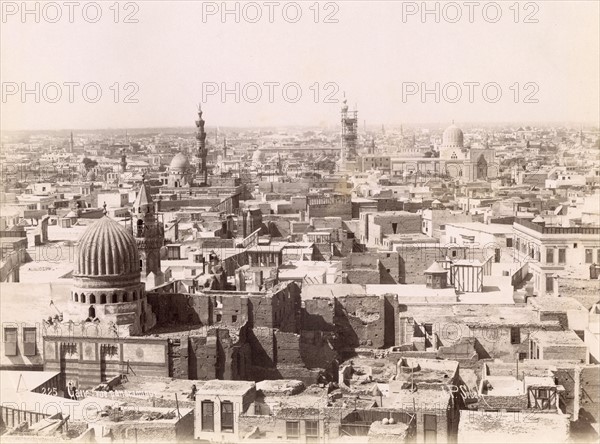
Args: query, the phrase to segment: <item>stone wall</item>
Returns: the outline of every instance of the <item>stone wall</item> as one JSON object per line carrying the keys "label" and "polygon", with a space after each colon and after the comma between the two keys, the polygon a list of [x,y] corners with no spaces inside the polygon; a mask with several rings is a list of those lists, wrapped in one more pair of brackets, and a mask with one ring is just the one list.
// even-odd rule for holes
{"label": "stone wall", "polygon": [[359,347],[380,348],[384,346],[385,334],[384,305],[384,298],[375,296],[347,296],[335,299],[335,314],[334,321],[336,328],[338,339],[338,346],[341,348],[354,348]]}

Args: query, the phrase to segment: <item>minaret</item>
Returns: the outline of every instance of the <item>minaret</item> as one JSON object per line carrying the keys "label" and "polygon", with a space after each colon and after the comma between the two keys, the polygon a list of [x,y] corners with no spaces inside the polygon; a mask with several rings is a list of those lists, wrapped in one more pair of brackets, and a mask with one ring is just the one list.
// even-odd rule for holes
{"label": "minaret", "polygon": [[153,272],[158,279],[158,283],[162,277],[160,258],[160,248],[163,246],[164,240],[163,228],[156,218],[155,206],[145,182],[145,175],[142,175],[142,183],[132,208],[132,229],[134,237],[136,241],[140,256],[140,266],[142,279],[145,279],[149,273]]}
{"label": "minaret", "polygon": [[357,154],[356,150],[357,134],[357,112],[356,110],[349,112],[348,109],[347,101],[344,97],[341,113],[342,132],[341,135],[341,155],[340,168],[345,171],[346,167],[346,160],[355,160]]}
{"label": "minaret", "polygon": [[206,142],[206,133],[204,129],[205,122],[202,116],[203,113],[201,109],[201,104],[198,107],[198,120],[196,120],[197,131],[196,135],[197,143],[197,156],[199,160],[200,174],[202,178],[202,186],[208,186],[207,175],[207,170],[206,161],[207,157]]}
{"label": "minaret", "polygon": [[74,144],[73,133],[71,130],[70,139],[70,143],[69,147],[70,151],[68,151],[72,154],[74,151]]}
{"label": "minaret", "polygon": [[223,159],[225,160],[227,156],[227,141],[226,136],[225,134],[223,141]]}
{"label": "minaret", "polygon": [[124,149],[122,147],[121,152],[121,162],[120,160],[121,171],[122,173],[126,172],[127,161],[126,160],[126,154]]}

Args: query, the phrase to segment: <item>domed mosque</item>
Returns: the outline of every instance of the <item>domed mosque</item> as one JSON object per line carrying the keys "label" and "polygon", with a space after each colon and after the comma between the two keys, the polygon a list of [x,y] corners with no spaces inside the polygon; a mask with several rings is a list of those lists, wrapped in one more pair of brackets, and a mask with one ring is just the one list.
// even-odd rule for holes
{"label": "domed mosque", "polygon": [[454,123],[445,129],[442,136],[442,143],[440,146],[440,160],[444,162],[444,170],[449,177],[454,177],[467,182],[488,180],[496,177],[498,173],[495,160],[495,149],[490,149],[487,142],[482,148],[464,147],[464,132],[457,126]]}
{"label": "domed mosque", "polygon": [[183,153],[179,153],[174,156],[169,165],[167,183],[168,186],[177,188],[184,187],[188,187],[192,185],[192,173],[193,173],[191,165],[187,157]]}
{"label": "domed mosque", "polygon": [[140,269],[140,257],[134,236],[124,227],[106,215],[97,221],[88,228],[78,242],[69,310],[70,319],[76,322],[86,321],[91,322],[110,323],[119,326],[119,330],[131,335],[141,334],[155,325],[156,318],[147,302],[144,284],[141,280]]}
{"label": "domed mosque", "polygon": [[466,151],[464,148],[464,135],[462,130],[453,123],[453,124],[445,129],[442,136],[442,144],[440,147],[440,158],[447,160],[464,160],[466,157]]}

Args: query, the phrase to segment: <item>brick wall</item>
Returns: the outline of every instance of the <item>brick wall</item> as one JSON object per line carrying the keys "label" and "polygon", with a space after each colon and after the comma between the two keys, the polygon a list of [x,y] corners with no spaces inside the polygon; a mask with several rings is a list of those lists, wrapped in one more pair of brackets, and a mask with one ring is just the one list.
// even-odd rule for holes
{"label": "brick wall", "polygon": [[384,309],[384,298],[375,296],[345,296],[347,297],[336,298],[334,323],[338,334],[338,346],[342,348],[365,347],[380,348],[384,346],[385,332]]}
{"label": "brick wall", "polygon": [[599,420],[600,410],[600,382],[599,380],[600,366],[595,365],[593,366],[587,366],[581,369],[580,378],[580,390],[579,394],[580,398],[580,416],[583,421],[597,424]]}

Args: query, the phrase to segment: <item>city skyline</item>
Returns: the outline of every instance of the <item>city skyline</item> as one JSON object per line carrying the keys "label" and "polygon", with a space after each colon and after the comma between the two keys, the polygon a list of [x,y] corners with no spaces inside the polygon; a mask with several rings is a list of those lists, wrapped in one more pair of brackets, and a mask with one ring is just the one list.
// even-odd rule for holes
{"label": "city skyline", "polygon": [[[2,38],[2,130],[190,127],[190,113],[202,99],[213,126],[259,127],[296,125],[311,126],[333,126],[339,123],[338,112],[345,94],[350,107],[358,106],[360,120],[382,125],[456,121],[469,122],[494,122],[498,121],[598,123],[599,70],[595,62],[599,56],[597,2],[539,2],[533,16],[537,23],[524,23],[525,9],[515,24],[514,12],[503,4],[502,19],[492,24],[476,13],[472,22],[448,23],[443,13],[439,24],[426,15],[425,24],[419,15],[407,15],[401,3],[373,9],[363,2],[340,3],[329,13],[338,23],[323,23],[326,11],[323,3],[319,23],[314,23],[313,11],[304,3],[302,20],[292,24],[275,14],[272,22],[248,23],[243,13],[238,24],[233,16],[208,15],[201,3],[180,3],[170,4],[138,2],[137,23],[114,23],[107,6],[99,23],[89,23],[76,14],[71,24],[64,18],[58,23],[24,21],[17,15],[3,16],[3,36],[18,37],[19,45],[11,44],[11,38]],[[88,104],[79,89],[93,82],[102,88],[99,101]],[[496,85],[483,97],[482,88],[489,83],[500,86],[500,99],[493,104]],[[34,94],[21,96],[22,89],[32,89],[39,82],[39,104]],[[57,96],[52,81],[61,86],[61,97],[55,104],[43,99]],[[69,103],[67,82],[79,83],[73,91],[73,103]],[[431,93],[421,96],[422,90],[433,90],[440,83],[438,97]],[[220,95],[225,90],[234,90],[237,82],[239,94]],[[269,104],[270,84],[274,82],[272,100]],[[284,85],[292,85],[285,98],[283,92]],[[377,29],[371,29],[367,23],[378,23]],[[162,27],[170,32],[153,32]],[[459,92],[461,99],[452,104]],[[252,103],[260,92],[260,100]]]}

